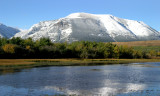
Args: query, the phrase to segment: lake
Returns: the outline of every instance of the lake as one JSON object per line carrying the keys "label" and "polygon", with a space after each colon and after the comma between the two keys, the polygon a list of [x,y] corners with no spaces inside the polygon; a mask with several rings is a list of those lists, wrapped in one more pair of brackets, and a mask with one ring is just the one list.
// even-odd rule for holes
{"label": "lake", "polygon": [[0,71],[0,96],[52,96],[60,94],[80,96],[116,96],[151,96],[158,96],[160,93],[160,62],[155,62],[157,63],[148,62],[150,63],[137,63],[125,64],[121,64],[98,66],[75,66],[53,67],[43,67],[28,69],[24,69],[19,71],[11,72],[4,74],[5,73]]}

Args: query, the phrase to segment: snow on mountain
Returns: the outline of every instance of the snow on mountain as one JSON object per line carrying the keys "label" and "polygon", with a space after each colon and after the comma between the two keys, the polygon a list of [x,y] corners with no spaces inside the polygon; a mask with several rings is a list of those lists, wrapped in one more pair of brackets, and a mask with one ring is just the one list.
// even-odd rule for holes
{"label": "snow on mountain", "polygon": [[160,33],[142,22],[131,20],[123,19],[110,15],[99,15],[84,13],[74,13],[72,14],[71,14],[66,17],[58,19],[59,20],[45,21],[41,22],[32,26],[29,30],[20,32],[15,35],[15,37],[19,37],[26,38],[32,37],[35,40],[42,38],[40,37],[45,37],[49,38],[54,42],[63,42],[67,41],[69,42],[85,40],[90,41],[106,42],[119,41],[129,41],[148,40],[156,40],[160,39]]}
{"label": "snow on mountain", "polygon": [[10,27],[0,23],[0,37],[10,38],[16,34],[18,32],[20,32],[20,30],[15,28]]}

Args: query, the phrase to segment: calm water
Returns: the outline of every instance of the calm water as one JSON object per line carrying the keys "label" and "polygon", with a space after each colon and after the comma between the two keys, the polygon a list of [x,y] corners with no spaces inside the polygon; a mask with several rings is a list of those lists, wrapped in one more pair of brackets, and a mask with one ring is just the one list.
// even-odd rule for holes
{"label": "calm water", "polygon": [[90,96],[110,96],[114,95],[119,96],[160,96],[160,62],[158,63],[136,63],[130,64],[116,65],[94,66],[89,66],[55,67],[49,67],[37,68],[21,70],[20,72],[16,72],[4,74],[3,75],[1,71],[0,80],[0,96],[52,96],[56,94],[60,94],[73,95],[73,94],[80,95],[85,96],[83,95]]}

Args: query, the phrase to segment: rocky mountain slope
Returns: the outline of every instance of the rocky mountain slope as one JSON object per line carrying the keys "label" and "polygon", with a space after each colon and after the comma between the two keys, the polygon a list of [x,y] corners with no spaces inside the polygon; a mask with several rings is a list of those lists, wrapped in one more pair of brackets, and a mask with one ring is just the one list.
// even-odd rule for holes
{"label": "rocky mountain slope", "polygon": [[19,37],[26,38],[30,37],[36,40],[42,37],[46,37],[51,39],[54,42],[65,42],[65,41],[69,42],[85,40],[89,41],[108,42],[116,41],[120,42],[125,41],[131,41],[150,40],[159,40],[160,38],[160,33],[142,22],[131,20],[123,19],[110,15],[99,15],[84,13],[73,13],[66,17],[58,19],[59,20],[45,21],[41,22],[32,26],[29,30],[20,32],[15,35],[15,37]]}
{"label": "rocky mountain slope", "polygon": [[0,37],[10,38],[16,34],[18,32],[20,32],[20,30],[12,27],[10,27],[0,23]]}

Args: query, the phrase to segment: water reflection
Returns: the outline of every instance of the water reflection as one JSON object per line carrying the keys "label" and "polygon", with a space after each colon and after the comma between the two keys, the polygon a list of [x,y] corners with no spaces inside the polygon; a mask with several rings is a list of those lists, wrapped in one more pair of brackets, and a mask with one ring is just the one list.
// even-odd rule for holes
{"label": "water reflection", "polygon": [[22,70],[18,69],[15,69],[11,68],[7,69],[9,68],[1,68],[0,71],[0,75],[3,75],[11,73],[20,72]]}
{"label": "water reflection", "polygon": [[[132,94],[135,95],[139,94],[139,96],[144,95],[149,95],[148,91],[153,93],[156,94],[160,94],[160,91],[158,91],[160,88],[160,77],[159,72],[160,74],[160,68],[154,67],[145,67],[137,66],[134,64],[130,64],[129,66],[123,65],[117,65],[95,66],[85,66],[63,67],[50,67],[40,68],[26,69],[19,72],[14,73],[10,74],[0,75],[0,92],[1,96],[18,96],[17,94],[21,94],[19,96],[24,96],[28,94],[31,94],[28,96],[32,96],[45,95],[64,94],[89,95],[99,95],[103,96],[122,95],[128,95]],[[156,66],[160,65],[160,63],[146,63],[153,66],[155,64]]]}
{"label": "water reflection", "polygon": [[88,95],[93,96],[93,95],[104,96],[114,96],[118,94],[124,93],[128,93],[140,91],[145,89],[146,87],[146,85],[144,84],[138,85],[140,84],[129,84],[123,89],[119,88],[109,87],[96,88],[94,89],[93,87],[92,91],[90,90],[74,90],[73,88],[73,90],[61,88],[54,86],[45,86],[44,90],[56,90],[58,92],[63,92],[63,94],[68,94],[68,95],[72,94],[81,95],[81,96],[85,95],[90,96]]}
{"label": "water reflection", "polygon": [[58,92],[52,89],[53,90],[46,90],[42,89],[44,90],[39,89],[35,89],[21,88],[17,88],[10,86],[1,86],[0,89],[0,95],[3,96],[45,96],[50,95],[63,94],[62,92]]}

